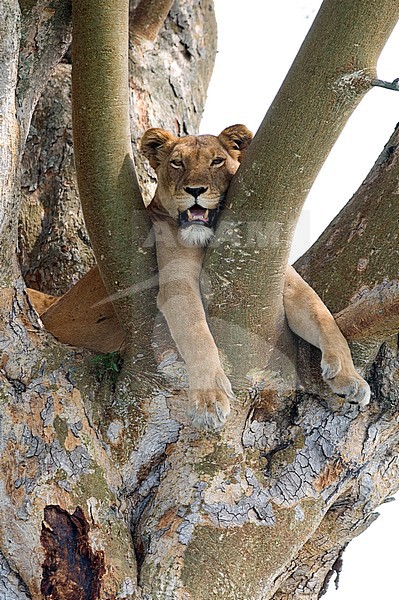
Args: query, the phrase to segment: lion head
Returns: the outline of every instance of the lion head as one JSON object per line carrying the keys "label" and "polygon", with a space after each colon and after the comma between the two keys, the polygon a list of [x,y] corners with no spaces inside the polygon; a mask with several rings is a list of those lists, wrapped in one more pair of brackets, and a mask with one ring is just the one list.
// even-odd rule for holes
{"label": "lion head", "polygon": [[244,153],[252,138],[252,133],[243,125],[233,125],[223,130],[219,136],[207,135],[176,137],[171,133],[158,128],[153,128],[146,131],[141,141],[141,150],[156,172],[158,183],[154,198],[150,206],[166,212],[177,221],[179,228],[179,236],[184,245],[207,245],[213,237],[218,213],[222,207],[231,179],[237,170]]}

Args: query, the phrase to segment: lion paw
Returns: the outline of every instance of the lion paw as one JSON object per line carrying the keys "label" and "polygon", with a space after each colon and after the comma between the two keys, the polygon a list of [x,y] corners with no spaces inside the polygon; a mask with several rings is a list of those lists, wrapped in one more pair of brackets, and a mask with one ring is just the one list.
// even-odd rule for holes
{"label": "lion paw", "polygon": [[323,357],[321,362],[322,374],[324,381],[329,385],[333,392],[342,397],[345,397],[347,401],[358,404],[362,408],[368,405],[370,401],[371,393],[369,385],[355,370],[351,357],[341,357],[336,354],[330,353],[323,353]]}
{"label": "lion paw", "polygon": [[223,373],[216,376],[209,381],[206,387],[202,381],[201,388],[194,386],[190,386],[189,395],[189,414],[195,427],[206,429],[218,429],[222,427],[230,413],[230,401],[234,396],[229,380]]}
{"label": "lion paw", "polygon": [[324,380],[327,381],[332,379],[340,372],[342,368],[342,364],[340,358],[336,355],[324,353],[321,361],[322,375]]}

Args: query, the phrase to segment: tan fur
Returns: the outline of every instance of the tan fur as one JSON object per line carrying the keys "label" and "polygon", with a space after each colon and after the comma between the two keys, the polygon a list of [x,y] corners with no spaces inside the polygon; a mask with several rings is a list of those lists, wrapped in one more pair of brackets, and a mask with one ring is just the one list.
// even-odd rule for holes
{"label": "tan fur", "polygon": [[[199,278],[204,251],[201,241],[205,233],[211,235],[211,229],[202,223],[190,222],[179,227],[178,218],[197,205],[204,210],[218,208],[226,193],[231,180],[238,168],[242,157],[252,138],[252,134],[242,124],[226,128],[219,136],[190,136],[179,138],[161,129],[150,129],[143,135],[140,148],[156,172],[158,180],[157,190],[149,208],[155,231],[160,282],[158,305],[167,320],[171,333],[186,364],[189,377],[189,408],[195,424],[205,427],[219,427],[224,423],[230,411],[230,400],[233,396],[231,386],[221,366],[218,350],[208,327],[199,289]],[[317,295],[292,268],[287,267],[284,302],[288,323],[293,331],[322,351],[322,375],[333,391],[363,405],[368,403],[370,396],[369,386],[355,371],[348,346],[330,313]]]}
{"label": "tan fur", "polygon": [[30,301],[33,306],[40,317],[50,306],[51,306],[58,301],[59,298],[48,294],[43,293],[31,288],[27,288],[26,290]]}
{"label": "tan fur", "polygon": [[65,294],[59,298],[55,298],[34,290],[27,289],[29,297],[35,309],[41,317],[44,327],[63,343],[86,348],[96,352],[106,353],[121,349],[124,342],[124,336],[114,309],[99,273],[98,267],[96,265]]}
{"label": "tan fur", "polygon": [[368,384],[355,370],[348,345],[343,335],[337,325],[332,315],[316,293],[291,266],[287,267],[284,291],[284,304],[286,316],[289,326],[296,334],[321,350],[322,354],[321,366],[323,379],[329,384],[333,392],[363,406],[368,405],[370,398],[370,390]]}

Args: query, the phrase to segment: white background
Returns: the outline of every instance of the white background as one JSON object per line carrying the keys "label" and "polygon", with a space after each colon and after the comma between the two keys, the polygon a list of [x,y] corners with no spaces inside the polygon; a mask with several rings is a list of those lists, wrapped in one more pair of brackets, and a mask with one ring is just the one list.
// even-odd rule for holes
{"label": "white background", "polygon": [[[292,62],[321,4],[321,0],[282,0],[272,3],[260,0],[215,0],[219,37],[217,60],[209,91],[207,104],[200,132],[217,134],[228,125],[244,123],[255,133]],[[375,88],[369,92],[352,117],[330,155],[308,197],[297,229],[291,260],[295,260],[313,243],[358,187],[370,169],[399,120],[399,92]],[[395,600],[399,599],[399,587],[397,574],[399,538],[399,507],[396,501],[379,508],[381,516],[368,530],[350,544],[344,555],[344,565],[338,592],[330,582],[328,593],[322,598],[328,600]],[[381,56],[378,66],[378,78],[390,81],[399,76],[399,27],[396,27]]]}

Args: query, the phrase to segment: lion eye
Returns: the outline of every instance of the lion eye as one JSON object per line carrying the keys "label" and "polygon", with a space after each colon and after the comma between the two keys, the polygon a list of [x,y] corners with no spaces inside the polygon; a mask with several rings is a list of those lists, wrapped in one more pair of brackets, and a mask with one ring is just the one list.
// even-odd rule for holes
{"label": "lion eye", "polygon": [[178,159],[174,159],[170,161],[171,166],[176,169],[179,168],[183,167],[183,161],[182,161]]}
{"label": "lion eye", "polygon": [[212,160],[211,165],[214,166],[222,165],[225,161],[225,159],[221,157],[217,157]]}

